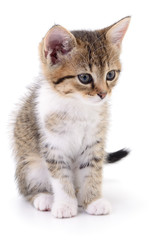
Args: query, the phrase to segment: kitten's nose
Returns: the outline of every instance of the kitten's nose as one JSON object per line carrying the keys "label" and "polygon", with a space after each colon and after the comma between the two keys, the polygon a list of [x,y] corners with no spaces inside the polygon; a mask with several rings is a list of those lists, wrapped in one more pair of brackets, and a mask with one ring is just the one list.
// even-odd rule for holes
{"label": "kitten's nose", "polygon": [[102,99],[106,97],[105,96],[107,95],[107,92],[100,92],[96,94]]}

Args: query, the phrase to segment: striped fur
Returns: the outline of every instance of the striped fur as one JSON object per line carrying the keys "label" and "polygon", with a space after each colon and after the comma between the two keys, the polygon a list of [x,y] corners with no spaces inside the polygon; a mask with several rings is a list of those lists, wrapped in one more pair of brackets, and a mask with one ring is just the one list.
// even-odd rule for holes
{"label": "striped fur", "polygon": [[[20,193],[26,197],[37,209],[42,211],[51,210],[53,215],[58,218],[75,216],[77,213],[77,205],[81,206],[90,214],[107,214],[110,210],[110,206],[104,199],[102,195],[102,174],[103,164],[106,158],[105,148],[105,144],[108,121],[108,101],[112,88],[116,85],[121,68],[119,57],[122,39],[127,29],[130,18],[128,17],[115,24],[102,30],[92,31],[74,31],[70,32],[60,26],[55,26],[50,29],[41,42],[39,46],[40,57],[42,66],[42,78],[30,91],[17,114],[14,129],[14,148],[17,160],[16,177]],[[80,83],[78,76],[82,74],[90,74],[92,81],[87,84]],[[106,76],[110,70],[115,70],[115,77],[113,81],[107,81]],[[110,155],[107,161],[110,161],[112,156]]]}

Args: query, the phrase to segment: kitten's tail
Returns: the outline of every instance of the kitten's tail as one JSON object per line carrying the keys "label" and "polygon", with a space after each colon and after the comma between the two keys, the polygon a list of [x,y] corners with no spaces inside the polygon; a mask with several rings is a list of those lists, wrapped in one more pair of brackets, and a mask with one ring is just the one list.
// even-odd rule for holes
{"label": "kitten's tail", "polygon": [[118,161],[127,156],[130,152],[130,150],[126,149],[122,149],[120,150],[115,152],[109,153],[107,153],[106,162],[107,163],[114,163]]}

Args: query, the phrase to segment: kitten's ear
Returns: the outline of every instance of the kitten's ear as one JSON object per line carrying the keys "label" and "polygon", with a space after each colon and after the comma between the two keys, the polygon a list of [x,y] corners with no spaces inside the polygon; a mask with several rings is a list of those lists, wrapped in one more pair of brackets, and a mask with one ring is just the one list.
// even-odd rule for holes
{"label": "kitten's ear", "polygon": [[130,21],[131,17],[126,17],[122,19],[110,27],[109,28],[109,29],[106,34],[106,37],[111,44],[116,45],[118,47],[120,47],[121,44],[124,36],[128,28]]}
{"label": "kitten's ear", "polygon": [[44,55],[46,59],[49,58],[51,59],[51,62],[53,65],[58,63],[60,60],[62,56],[67,54],[75,47],[76,41],[74,36],[68,31],[64,28],[58,25],[56,25],[49,30],[44,39]]}

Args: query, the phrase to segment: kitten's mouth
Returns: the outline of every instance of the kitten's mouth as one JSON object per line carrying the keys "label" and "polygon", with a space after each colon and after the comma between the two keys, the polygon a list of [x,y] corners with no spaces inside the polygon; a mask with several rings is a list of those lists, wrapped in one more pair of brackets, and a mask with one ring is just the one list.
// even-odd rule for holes
{"label": "kitten's mouth", "polygon": [[94,96],[89,96],[89,99],[88,99],[90,103],[95,104],[99,103],[97,104],[101,103],[100,104],[104,102],[105,101],[107,97],[106,98],[107,94],[107,93],[103,95],[98,95],[98,94]]}
{"label": "kitten's mouth", "polygon": [[95,105],[96,104],[103,104],[107,99],[107,93],[105,94],[103,94],[99,96],[98,94],[94,95],[95,96],[89,95],[84,96],[84,97],[79,94],[73,94],[73,97],[83,101],[84,103],[89,104]]}

